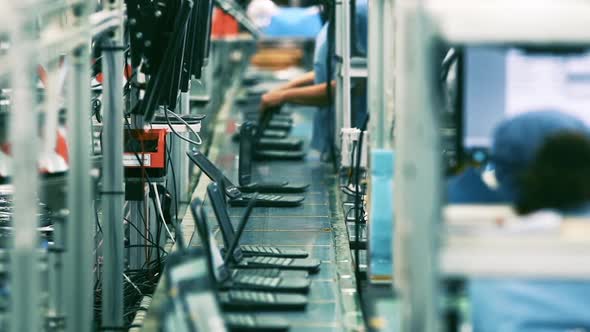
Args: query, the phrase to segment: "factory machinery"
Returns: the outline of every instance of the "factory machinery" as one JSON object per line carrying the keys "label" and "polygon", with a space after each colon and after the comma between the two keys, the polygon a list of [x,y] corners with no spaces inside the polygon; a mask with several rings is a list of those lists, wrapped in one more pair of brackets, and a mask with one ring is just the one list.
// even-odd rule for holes
{"label": "factory machinery", "polygon": [[[488,146],[473,146],[473,109],[468,88],[483,80],[467,60],[486,55],[477,48],[534,48],[536,52],[567,54],[590,45],[590,5],[579,1],[497,1],[492,4],[476,0],[369,1],[368,56],[360,56],[353,51],[354,0],[313,2],[327,7],[333,30],[329,37],[333,75],[334,136],[330,164],[309,150],[310,109],[289,104],[259,112],[261,94],[310,68],[309,61],[298,61],[299,67],[271,72],[252,65],[252,57],[261,49],[305,49],[309,41],[268,39],[246,16],[243,4],[228,0],[125,0],[101,1],[30,0],[6,2],[0,15],[0,263],[0,331],[421,331],[460,330],[466,320],[464,280],[484,276],[517,277],[588,278],[588,243],[562,235],[538,239],[480,235],[475,241],[470,231],[479,223],[514,216],[508,206],[450,206],[444,200],[444,175],[454,173],[466,162],[484,164]],[[367,87],[369,116],[358,129],[352,127],[353,90],[360,85]],[[239,29],[231,33],[215,31],[215,12],[230,17]],[[451,75],[458,77],[453,97],[444,90]],[[541,250],[544,261],[530,259]]]}

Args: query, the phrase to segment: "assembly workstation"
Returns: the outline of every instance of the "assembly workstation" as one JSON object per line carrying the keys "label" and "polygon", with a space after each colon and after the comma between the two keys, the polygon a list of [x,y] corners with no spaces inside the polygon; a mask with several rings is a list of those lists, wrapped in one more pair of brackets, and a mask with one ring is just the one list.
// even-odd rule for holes
{"label": "assembly workstation", "polygon": [[6,1],[0,14],[0,278],[0,331],[159,331],[233,331],[576,332],[590,331],[590,113],[590,2],[575,0],[370,0],[210,0]]}

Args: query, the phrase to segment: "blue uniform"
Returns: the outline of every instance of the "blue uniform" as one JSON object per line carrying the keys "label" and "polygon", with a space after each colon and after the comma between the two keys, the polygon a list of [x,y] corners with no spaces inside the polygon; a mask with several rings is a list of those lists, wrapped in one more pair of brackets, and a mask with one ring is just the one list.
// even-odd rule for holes
{"label": "blue uniform", "polygon": [[509,203],[509,199],[502,191],[489,188],[487,184],[483,182],[481,170],[474,168],[469,168],[460,174],[452,177],[447,182],[447,199],[454,204],[498,204]]}
{"label": "blue uniform", "polygon": [[[473,330],[479,332],[559,332],[590,331],[590,281],[524,279],[503,279],[477,278],[469,281],[469,296],[471,301]],[[514,180],[529,165],[545,138],[552,134],[565,130],[581,132],[587,132],[586,126],[578,119],[556,112],[531,112],[504,122],[497,128],[494,135],[493,156],[497,178],[501,190],[497,192],[490,191],[481,180],[480,173],[470,170],[461,176],[449,181],[448,193],[449,203],[495,203],[499,201],[511,201],[518,197],[518,189]],[[573,211],[560,211],[567,215],[590,216],[590,204]]]}
{"label": "blue uniform", "polygon": [[[481,332],[575,332],[590,331],[590,282],[586,281],[565,280],[515,279],[482,279],[470,280],[469,287],[469,293],[472,304],[472,320],[474,331]],[[590,204],[574,211],[562,211],[565,215],[585,217],[590,217]]]}
{"label": "blue uniform", "polygon": [[263,32],[266,37],[286,37],[311,38],[317,35],[322,25],[319,13],[309,8],[289,7],[279,7],[279,11],[273,16],[269,25],[263,29]]}
{"label": "blue uniform", "polygon": [[[320,107],[316,113],[314,119],[311,147],[323,153],[327,153],[330,148],[330,142],[335,138],[334,117],[334,109],[331,107]],[[315,84],[321,84],[329,81],[328,76],[328,23],[322,27],[316,38],[314,57]],[[367,0],[356,0],[356,24],[355,28],[357,39],[354,46],[360,55],[366,55],[367,45]],[[366,92],[354,97],[352,101],[352,126],[357,127],[361,126],[366,113]],[[332,75],[335,75],[334,67],[332,67]]]}
{"label": "blue uniform", "polygon": [[476,279],[469,282],[469,293],[472,305],[472,320],[474,331],[481,332],[573,332],[590,331],[590,281],[575,281],[499,279]]}

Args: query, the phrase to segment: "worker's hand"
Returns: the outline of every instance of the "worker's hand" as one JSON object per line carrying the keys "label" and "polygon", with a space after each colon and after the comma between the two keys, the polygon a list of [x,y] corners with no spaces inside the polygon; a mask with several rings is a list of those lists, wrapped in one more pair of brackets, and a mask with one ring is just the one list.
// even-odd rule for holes
{"label": "worker's hand", "polygon": [[279,106],[284,103],[284,91],[282,90],[276,90],[265,93],[261,98],[261,110],[264,111],[271,108],[278,106]]}

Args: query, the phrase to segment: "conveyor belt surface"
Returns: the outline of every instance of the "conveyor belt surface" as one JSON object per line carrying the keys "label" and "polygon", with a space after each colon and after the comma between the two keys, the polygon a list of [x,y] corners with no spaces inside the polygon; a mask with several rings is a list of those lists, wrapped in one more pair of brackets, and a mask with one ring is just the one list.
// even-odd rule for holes
{"label": "conveyor belt surface", "polygon": [[[305,161],[294,162],[278,161],[256,163],[254,169],[254,179],[268,180],[285,179],[292,182],[309,183],[310,187],[304,195],[306,199],[301,206],[292,208],[255,208],[242,237],[242,244],[272,245],[281,248],[297,247],[309,251],[310,257],[321,260],[321,269],[319,273],[311,276],[312,283],[309,295],[309,303],[306,311],[300,312],[278,313],[292,324],[291,331],[345,331],[345,321],[350,320],[343,305],[342,292],[338,279],[340,275],[350,275],[347,271],[342,273],[338,270],[336,242],[334,227],[338,225],[345,228],[336,203],[336,178],[331,165],[320,161],[318,154],[310,153]],[[225,128],[226,134],[223,139],[215,142],[212,151],[219,151],[211,154],[216,165],[233,181],[237,182],[237,164],[238,145],[232,142],[230,138],[236,128],[237,114],[231,113]],[[295,123],[291,137],[304,137],[307,147],[311,130],[311,120],[312,110],[297,107],[293,108]],[[230,216],[236,228],[245,208],[230,208]],[[205,198],[205,204],[209,221],[214,231],[218,228],[210,203]],[[196,235],[193,239],[193,245],[199,245]],[[220,232],[218,232],[218,243],[222,243]],[[344,260],[350,261],[350,251]]]}
{"label": "conveyor belt surface", "polygon": [[[317,154],[309,153],[305,161],[283,162],[279,161],[255,163],[253,180],[268,180],[287,179],[293,182],[310,184],[308,191],[304,193],[305,200],[301,206],[292,208],[255,208],[245,229],[241,244],[271,245],[281,248],[300,248],[309,252],[309,257],[321,260],[321,268],[319,273],[310,275],[312,283],[309,294],[309,304],[304,312],[268,313],[288,320],[291,325],[290,331],[298,332],[319,331],[325,332],[358,330],[363,324],[357,295],[347,232],[337,194],[337,178],[330,164],[321,162]],[[232,107],[221,111],[216,124],[211,123],[207,125],[215,128],[214,138],[209,150],[209,158],[233,181],[237,183],[237,166],[238,144],[230,140],[239,123],[238,108]],[[293,109],[294,126],[289,136],[304,138],[306,149],[309,144],[313,111],[299,106]],[[206,187],[210,180],[202,175],[193,196],[200,198],[204,201],[210,227],[214,230],[218,229],[210,203],[206,195]],[[157,324],[155,314],[163,296],[163,287],[159,287],[142,331],[154,331]],[[199,246],[200,242],[194,228],[191,216],[188,212],[181,223],[186,238],[192,234],[190,246]],[[245,208],[230,208],[230,216],[235,227],[237,227]],[[217,232],[217,242],[223,244],[220,232]]]}

